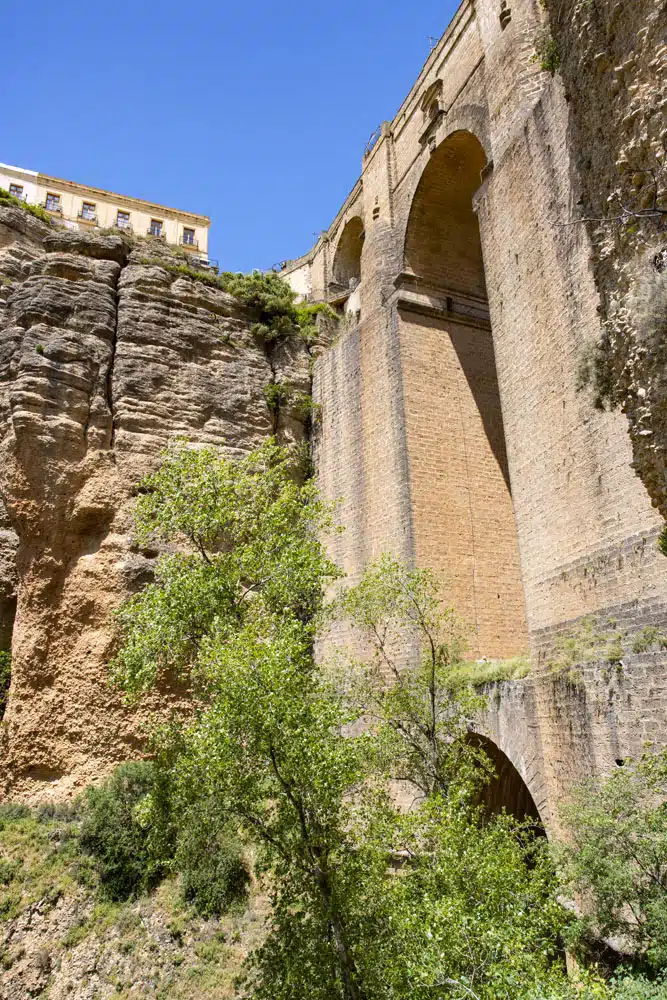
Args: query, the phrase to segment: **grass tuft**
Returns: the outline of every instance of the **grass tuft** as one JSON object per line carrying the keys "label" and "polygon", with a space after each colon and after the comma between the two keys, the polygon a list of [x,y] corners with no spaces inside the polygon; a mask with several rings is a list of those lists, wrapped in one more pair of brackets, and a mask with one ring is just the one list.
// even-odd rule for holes
{"label": "grass tuft", "polygon": [[454,687],[468,685],[479,687],[490,683],[522,679],[529,674],[531,665],[528,655],[522,655],[512,658],[495,660],[487,659],[476,661],[463,661],[453,669],[450,675],[450,684]]}

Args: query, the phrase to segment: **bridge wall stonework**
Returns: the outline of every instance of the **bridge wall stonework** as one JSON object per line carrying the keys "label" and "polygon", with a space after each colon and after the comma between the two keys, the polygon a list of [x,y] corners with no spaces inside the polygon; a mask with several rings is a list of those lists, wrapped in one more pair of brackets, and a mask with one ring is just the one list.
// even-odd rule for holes
{"label": "bridge wall stonework", "polygon": [[[511,22],[502,30],[496,0],[464,2],[398,112],[363,159],[362,175],[334,222],[308,255],[288,265],[283,274],[297,288],[307,283],[313,300],[330,300],[331,263],[347,221],[360,215],[364,227],[358,321],[348,316],[337,341],[315,362],[314,393],[324,409],[315,454],[321,488],[328,499],[342,498],[341,516],[346,530],[335,542],[334,556],[353,580],[369,561],[387,549],[415,564],[432,566],[445,577],[453,604],[474,624],[474,654],[503,658],[531,649],[534,676],[491,691],[488,719],[481,725],[522,773],[545,820],[555,823],[556,805],[573,779],[610,768],[615,760],[640,751],[644,737],[658,737],[667,720],[663,659],[625,656],[626,671],[613,689],[601,679],[607,668],[586,666],[576,685],[552,674],[546,650],[590,615],[604,631],[620,619],[629,634],[667,620],[667,564],[654,543],[661,522],[633,468],[625,417],[593,409],[589,393],[579,391],[577,375],[583,350],[599,338],[600,319],[586,228],[569,224],[580,193],[570,145],[568,107],[560,78],[541,71],[534,57],[535,40],[546,26],[538,0],[512,0]],[[472,210],[483,262],[482,286],[466,278],[474,258]]]}

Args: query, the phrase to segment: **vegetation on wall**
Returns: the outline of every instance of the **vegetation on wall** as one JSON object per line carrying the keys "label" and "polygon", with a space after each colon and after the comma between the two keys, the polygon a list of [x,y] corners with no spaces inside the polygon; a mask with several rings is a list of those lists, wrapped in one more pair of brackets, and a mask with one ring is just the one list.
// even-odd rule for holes
{"label": "vegetation on wall", "polygon": [[454,665],[450,675],[449,682],[453,685],[468,684],[474,687],[482,687],[488,684],[522,679],[528,676],[531,670],[531,664],[529,655],[522,655],[502,660],[485,658],[478,660],[463,660],[458,664]]}
{"label": "vegetation on wall", "polygon": [[16,207],[49,225],[52,225],[52,219],[48,212],[40,206],[29,204],[21,199],[17,198],[10,194],[7,190],[0,188],[0,207]]}
{"label": "vegetation on wall", "polygon": [[535,40],[535,54],[532,60],[538,63],[541,70],[550,73],[553,77],[560,68],[561,62],[559,47],[556,40],[548,28],[539,34]]}
{"label": "vegetation on wall", "polygon": [[576,791],[563,811],[571,837],[570,843],[561,846],[559,853],[564,886],[582,901],[583,915],[568,926],[569,945],[584,954],[592,942],[604,938],[617,938],[622,951],[646,973],[667,969],[667,750],[659,753],[646,752],[638,761],[626,760],[604,783],[592,778]]}
{"label": "vegetation on wall", "polygon": [[229,272],[214,274],[183,264],[173,264],[161,258],[144,258],[141,262],[159,266],[176,275],[187,277],[231,294],[257,312],[258,320],[251,328],[253,334],[263,342],[270,343],[289,336],[298,335],[310,346],[318,337],[317,317],[323,315],[332,320],[337,320],[337,315],[326,303],[306,304],[295,304],[296,296],[288,284],[273,272],[254,271],[248,274]]}
{"label": "vegetation on wall", "polygon": [[[631,288],[622,295],[611,299],[607,316],[600,341],[583,349],[580,359],[577,387],[581,389],[590,385],[593,389],[595,406],[602,410],[607,404],[613,408],[623,405],[626,386],[619,379],[615,346],[623,341],[627,344],[635,342],[642,353],[658,362],[662,361],[667,340],[667,269],[662,266],[662,254],[650,251],[651,262],[642,260],[636,274],[632,276]],[[646,391],[643,387],[637,385],[635,392],[639,389]],[[629,217],[625,228],[632,222]]]}
{"label": "vegetation on wall", "polygon": [[600,620],[594,616],[586,616],[572,626],[565,629],[555,636],[551,649],[545,656],[545,664],[548,670],[555,675],[562,676],[574,683],[581,683],[581,667],[591,663],[602,663],[621,672],[625,655],[659,651],[667,648],[667,634],[659,626],[646,626],[638,631],[620,627],[614,618]]}
{"label": "vegetation on wall", "polygon": [[308,434],[312,430],[312,426],[319,418],[321,414],[321,405],[314,402],[310,394],[296,389],[288,382],[273,381],[264,386],[264,395],[267,405],[272,417],[272,433],[277,434],[279,418],[281,408],[289,405],[298,419],[302,421]]}

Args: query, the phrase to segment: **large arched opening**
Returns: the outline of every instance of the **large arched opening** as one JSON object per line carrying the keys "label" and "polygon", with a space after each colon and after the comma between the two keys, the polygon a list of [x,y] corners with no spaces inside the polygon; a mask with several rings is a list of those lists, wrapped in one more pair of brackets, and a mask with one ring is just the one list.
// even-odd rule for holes
{"label": "large arched opening", "polygon": [[478,221],[473,209],[472,198],[480,183],[480,176],[486,162],[484,150],[477,138],[468,131],[457,131],[436,148],[423,173],[413,199],[406,233],[404,254],[406,270],[413,272],[423,284],[437,290],[477,298],[486,306],[486,288]]}
{"label": "large arched opening", "polygon": [[334,256],[332,272],[334,282],[340,286],[348,288],[361,280],[361,257],[364,235],[364,229],[362,220],[358,215],[347,222],[339,239]]}
{"label": "large arched opening", "polygon": [[406,423],[414,516],[413,528],[417,562],[442,572],[450,586],[451,600],[459,614],[473,624],[472,655],[500,658],[518,655],[528,649],[518,549],[479,227],[472,202],[487,160],[482,145],[472,133],[460,129],[446,138],[428,157],[411,201],[405,232],[403,270],[397,279],[397,317],[402,345]]}

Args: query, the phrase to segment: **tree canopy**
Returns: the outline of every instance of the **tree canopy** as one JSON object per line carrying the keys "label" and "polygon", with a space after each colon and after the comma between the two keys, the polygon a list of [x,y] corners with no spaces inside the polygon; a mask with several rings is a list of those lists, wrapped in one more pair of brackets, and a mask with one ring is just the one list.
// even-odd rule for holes
{"label": "tree canopy", "polygon": [[[312,481],[300,484],[294,476],[289,453],[272,442],[235,462],[213,448],[194,449],[181,442],[169,449],[158,471],[144,480],[137,505],[136,529],[139,542],[163,545],[154,582],[126,602],[118,613],[120,647],[112,667],[115,681],[133,699],[175,675],[189,686],[191,706],[154,730],[153,745],[160,790],[169,789],[169,823],[187,825],[213,807],[259,855],[254,874],[271,898],[271,916],[264,941],[249,957],[239,995],[260,1000],[433,1000],[524,1000],[607,997],[605,984],[585,974],[572,986],[565,973],[563,943],[575,918],[559,901],[560,886],[549,848],[530,826],[504,814],[489,817],[478,804],[480,787],[494,771],[488,758],[467,739],[471,719],[482,703],[473,690],[456,680],[466,629],[443,601],[438,580],[429,572],[407,568],[388,556],[369,567],[357,585],[344,588],[324,546],[327,533],[335,530],[334,510],[323,504]],[[332,619],[345,619],[362,652],[321,658],[314,651]],[[142,816],[157,825],[165,811],[148,794]]]}

